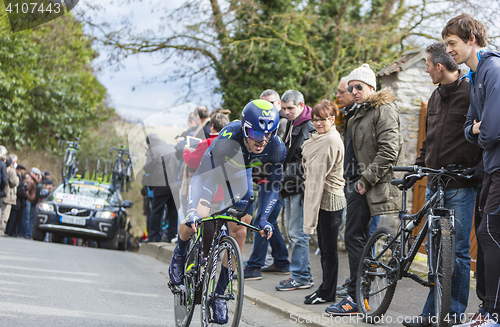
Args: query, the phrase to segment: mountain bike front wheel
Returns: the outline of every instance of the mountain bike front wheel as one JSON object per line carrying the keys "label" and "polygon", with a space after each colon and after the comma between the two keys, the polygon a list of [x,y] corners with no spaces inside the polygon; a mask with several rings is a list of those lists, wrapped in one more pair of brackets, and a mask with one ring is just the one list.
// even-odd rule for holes
{"label": "mountain bike front wheel", "polygon": [[243,304],[244,287],[243,264],[240,250],[235,240],[231,237],[226,236],[221,239],[217,253],[212,251],[208,260],[203,281],[203,285],[201,307],[201,322],[202,326],[217,326],[221,325],[235,327],[239,326]]}
{"label": "mountain bike front wheel", "polygon": [[392,239],[388,228],[378,228],[372,235],[367,242],[364,248],[361,258],[358,271],[356,285],[356,290],[358,309],[367,323],[372,323],[377,322],[380,317],[385,314],[392,300],[395,290],[399,274],[399,262],[395,256],[397,248],[396,242],[389,246],[389,244]]}
{"label": "mountain bike front wheel", "polygon": [[434,307],[439,327],[447,327],[448,325],[449,316],[451,301],[451,281],[453,272],[452,265],[453,256],[452,249],[452,231],[449,217],[444,216],[439,218],[440,232],[434,239],[434,255],[433,262],[435,263],[434,290]]}

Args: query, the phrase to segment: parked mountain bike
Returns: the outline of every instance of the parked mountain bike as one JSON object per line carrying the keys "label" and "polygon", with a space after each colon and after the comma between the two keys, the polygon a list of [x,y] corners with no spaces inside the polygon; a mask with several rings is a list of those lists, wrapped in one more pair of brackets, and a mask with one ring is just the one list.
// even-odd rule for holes
{"label": "parked mountain bike", "polygon": [[113,171],[112,184],[114,189],[117,189],[119,187],[120,191],[123,191],[126,177],[126,160],[122,157],[125,155],[129,155],[129,150],[124,148],[123,144],[120,148],[111,147],[110,154],[112,154],[113,150],[118,151],[118,156],[114,163],[113,167]]}
{"label": "parked mountain bike", "polygon": [[133,179],[133,175],[132,168],[133,170],[132,156],[136,156],[138,155],[129,152],[125,164],[123,172],[124,174],[124,181],[127,193],[131,187],[132,189],[131,183]]}
{"label": "parked mountain bike", "polygon": [[[379,321],[380,317],[385,314],[392,300],[398,280],[407,277],[426,287],[434,287],[434,306],[436,317],[431,317],[436,326],[444,327],[448,326],[451,291],[451,281],[455,260],[455,245],[454,210],[444,208],[445,182],[444,177],[455,178],[472,178],[464,174],[464,170],[453,167],[434,169],[415,166],[413,167],[394,167],[394,171],[408,172],[403,179],[395,179],[391,181],[391,185],[397,185],[402,191],[402,209],[399,215],[401,222],[400,228],[395,236],[386,228],[378,228],[368,240],[362,254],[357,277],[356,289],[358,309],[366,322],[371,323]],[[416,214],[408,214],[406,210],[406,201],[407,191],[416,181],[421,179],[427,176],[437,182],[437,191],[423,206]],[[426,249],[428,256],[428,281],[413,273],[408,271],[425,237],[427,237]],[[424,220],[422,227],[417,236],[412,236],[412,232],[420,223]]]}
{"label": "parked mountain bike", "polygon": [[62,180],[65,185],[69,179],[75,177],[78,170],[78,164],[77,155],[79,151],[79,138],[76,138],[74,142],[70,141],[59,140],[58,144],[61,149],[63,144],[67,144],[63,159],[62,168]]}
{"label": "parked mountain bike", "polygon": [[[212,318],[212,310],[211,303],[216,299],[223,299],[227,302],[228,314],[228,321],[226,325],[234,327],[238,326],[242,311],[244,290],[243,261],[239,247],[236,241],[228,235],[227,223],[232,222],[242,225],[257,232],[259,229],[241,221],[241,217],[245,216],[254,201],[252,196],[243,211],[238,210],[232,207],[220,211],[202,219],[201,224],[215,222],[215,230],[207,262],[203,259],[202,240],[202,228],[197,228],[197,233],[193,235],[190,241],[186,258],[184,281],[179,285],[174,285],[169,282],[169,286],[175,297],[175,306],[174,311],[176,327],[189,326],[194,312],[195,304],[201,304],[201,326],[211,326],[216,324]],[[216,286],[220,277],[222,269],[228,269],[227,286],[223,294],[216,293]],[[211,207],[207,202],[202,204]]]}

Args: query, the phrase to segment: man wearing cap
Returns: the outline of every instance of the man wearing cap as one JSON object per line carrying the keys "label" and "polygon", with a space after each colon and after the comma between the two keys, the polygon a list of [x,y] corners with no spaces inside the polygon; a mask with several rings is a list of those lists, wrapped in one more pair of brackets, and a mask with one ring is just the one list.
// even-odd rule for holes
{"label": "man wearing cap", "polygon": [[[1,217],[1,209],[3,202],[3,198],[5,197],[6,193],[5,189],[6,189],[8,182],[8,176],[5,162],[7,158],[7,150],[4,146],[0,146],[0,215]],[[4,235],[4,230],[6,226],[3,222],[0,217],[0,234],[0,235]]]}
{"label": "man wearing cap", "polygon": [[23,235],[27,238],[32,238],[32,233],[35,211],[35,209],[39,199],[39,190],[36,184],[42,182],[42,172],[38,168],[34,167],[31,170],[30,174],[28,174],[26,178],[28,198],[27,203],[27,207],[29,205],[28,216],[23,227],[24,230]]}
{"label": "man wearing cap", "polygon": [[22,235],[23,214],[26,206],[27,194],[26,187],[23,179],[25,176],[26,167],[16,162],[14,165],[16,168],[17,177],[19,178],[19,184],[17,188],[16,195],[16,203],[11,207],[11,211],[9,220],[7,228],[7,235],[16,237]]}
{"label": "man wearing cap", "polygon": [[347,80],[347,91],[354,95],[354,102],[358,105],[352,117],[347,124],[345,135],[346,146],[344,166],[345,191],[347,199],[347,212],[345,234],[345,243],[348,254],[350,273],[350,281],[348,285],[348,295],[339,303],[335,303],[326,308],[326,312],[332,315],[345,315],[357,313],[356,294],[356,278],[361,255],[369,235],[370,220],[372,216],[398,213],[400,204],[399,190],[390,184],[392,177],[392,167],[397,166],[402,160],[401,150],[403,142],[395,93],[386,88],[376,93],[376,76],[367,63],[362,66],[352,71]]}

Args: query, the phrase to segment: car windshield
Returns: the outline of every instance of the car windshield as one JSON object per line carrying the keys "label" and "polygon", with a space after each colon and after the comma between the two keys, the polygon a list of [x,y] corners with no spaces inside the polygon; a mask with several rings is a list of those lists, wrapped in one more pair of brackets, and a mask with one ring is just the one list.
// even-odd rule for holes
{"label": "car windshield", "polygon": [[110,192],[108,185],[101,185],[77,184],[73,183],[68,185],[60,184],[53,192],[54,199],[59,194],[72,194],[96,199],[100,199],[104,200],[110,204],[117,202],[117,192]]}

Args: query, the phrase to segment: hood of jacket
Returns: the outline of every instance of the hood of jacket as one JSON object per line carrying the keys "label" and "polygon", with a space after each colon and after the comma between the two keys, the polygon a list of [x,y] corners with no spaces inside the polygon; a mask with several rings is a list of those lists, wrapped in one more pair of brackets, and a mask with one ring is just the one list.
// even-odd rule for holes
{"label": "hood of jacket", "polygon": [[388,104],[397,100],[397,97],[395,93],[389,88],[385,88],[375,93],[370,96],[368,102],[370,106],[376,108],[386,104]]}
{"label": "hood of jacket", "polygon": [[293,122],[293,127],[295,130],[295,127],[301,124],[306,121],[311,120],[311,116],[312,108],[306,105],[305,104],[304,109],[297,119]]}

